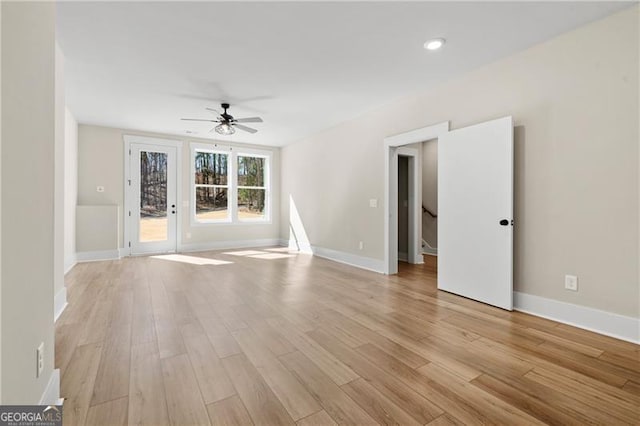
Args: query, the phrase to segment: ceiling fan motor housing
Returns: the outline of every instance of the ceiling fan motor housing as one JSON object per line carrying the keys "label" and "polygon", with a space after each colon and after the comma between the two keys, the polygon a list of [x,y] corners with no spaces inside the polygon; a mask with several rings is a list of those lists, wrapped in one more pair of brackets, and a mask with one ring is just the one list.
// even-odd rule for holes
{"label": "ceiling fan motor housing", "polygon": [[230,108],[230,104],[228,103],[221,103],[221,106],[224,111],[221,115],[221,116],[224,120],[228,122],[232,120],[233,120],[233,116],[227,113],[227,109]]}

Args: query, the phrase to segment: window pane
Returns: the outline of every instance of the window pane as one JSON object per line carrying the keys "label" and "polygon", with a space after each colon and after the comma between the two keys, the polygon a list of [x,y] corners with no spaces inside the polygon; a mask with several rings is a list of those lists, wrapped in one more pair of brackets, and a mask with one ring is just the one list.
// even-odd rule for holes
{"label": "window pane", "polygon": [[238,189],[238,218],[242,220],[245,219],[265,219],[265,201],[266,191],[262,189]]}
{"label": "window pane", "polygon": [[140,200],[139,239],[142,242],[155,241],[162,241],[167,240],[167,154],[163,153],[144,151],[140,151]]}
{"label": "window pane", "polygon": [[252,186],[263,187],[264,185],[265,158],[258,157],[238,156],[238,186]]}
{"label": "window pane", "polygon": [[195,183],[198,184],[223,185],[227,185],[228,167],[228,154],[202,152],[196,151],[195,158]]}
{"label": "window pane", "polygon": [[228,190],[224,188],[196,187],[196,220],[223,220],[228,218]]}

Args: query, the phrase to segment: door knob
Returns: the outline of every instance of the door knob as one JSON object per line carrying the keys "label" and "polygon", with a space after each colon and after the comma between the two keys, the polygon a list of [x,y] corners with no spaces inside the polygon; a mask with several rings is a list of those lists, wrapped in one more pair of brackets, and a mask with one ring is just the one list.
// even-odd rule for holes
{"label": "door knob", "polygon": [[501,219],[503,220],[500,220],[499,224],[503,226],[508,226],[509,224],[509,220],[505,219]]}

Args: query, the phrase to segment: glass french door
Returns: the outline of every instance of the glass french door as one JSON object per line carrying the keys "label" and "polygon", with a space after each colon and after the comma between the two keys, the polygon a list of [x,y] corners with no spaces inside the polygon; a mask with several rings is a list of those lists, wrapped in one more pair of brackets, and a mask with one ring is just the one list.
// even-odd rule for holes
{"label": "glass french door", "polygon": [[130,187],[132,204],[129,213],[131,236],[131,254],[175,252],[177,239],[177,199],[176,192],[177,170],[177,152],[175,147],[170,146],[132,143],[130,164],[131,170],[131,180]]}

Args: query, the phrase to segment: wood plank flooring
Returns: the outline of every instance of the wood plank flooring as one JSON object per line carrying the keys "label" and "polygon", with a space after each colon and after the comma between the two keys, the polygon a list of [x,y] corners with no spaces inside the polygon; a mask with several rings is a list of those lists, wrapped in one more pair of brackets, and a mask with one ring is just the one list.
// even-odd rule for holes
{"label": "wood plank flooring", "polygon": [[[208,252],[169,257],[157,256],[78,264],[66,277],[69,305],[56,324],[56,367],[62,369],[61,392],[65,399],[64,420],[65,425],[208,425],[287,425],[382,424],[386,425],[529,424],[640,424],[640,346],[517,312],[511,313],[437,290],[434,258],[426,257],[426,265],[401,265],[398,276],[386,276],[278,248]],[[202,265],[201,259],[226,261]]]}

